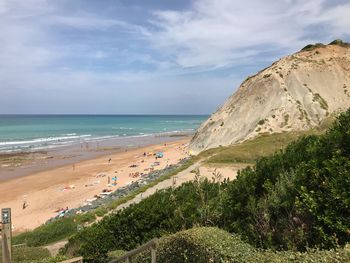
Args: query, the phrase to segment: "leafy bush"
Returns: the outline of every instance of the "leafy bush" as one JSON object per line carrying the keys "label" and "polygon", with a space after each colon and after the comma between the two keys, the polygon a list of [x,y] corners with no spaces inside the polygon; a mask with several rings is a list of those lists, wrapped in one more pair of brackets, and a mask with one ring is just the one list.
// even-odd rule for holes
{"label": "leafy bush", "polygon": [[107,208],[103,207],[99,207],[101,208],[97,208],[95,211],[95,215],[99,217],[105,216],[104,215],[108,212]]}
{"label": "leafy bush", "polygon": [[[87,213],[83,213],[76,216],[76,220],[74,221],[78,221],[80,223],[89,223],[93,222],[96,218],[95,214],[92,212],[85,212]],[[98,210],[97,213],[99,213]]]}
{"label": "leafy bush", "polygon": [[[213,227],[203,227],[201,228],[195,228],[179,232],[175,234],[161,238],[157,250],[157,261],[167,263],[189,263],[208,262],[219,263],[223,262],[250,263],[271,262],[269,263],[286,262],[348,262],[350,259],[350,249],[343,249],[326,251],[318,250],[310,250],[304,253],[288,251],[277,252],[269,250],[259,250],[242,241],[237,235],[233,235],[223,230]],[[134,258],[132,262],[143,263],[150,262],[150,252],[144,252]]]}
{"label": "leafy bush", "polygon": [[326,46],[325,45],[321,43],[317,43],[315,44],[309,44],[305,46],[305,47],[300,50],[303,51],[309,51],[313,50],[317,48],[321,48]]}
{"label": "leafy bush", "polygon": [[258,125],[263,125],[265,122],[264,118],[263,120],[262,118],[260,121],[259,119]]}
{"label": "leafy bush", "polygon": [[85,229],[70,239],[65,252],[72,256],[79,254],[84,256],[87,261],[102,262],[107,258],[107,252],[115,249],[128,250],[132,249],[150,239],[154,237],[161,236],[165,234],[174,233],[182,229],[192,228],[195,224],[204,225],[208,225],[216,223],[221,213],[215,211],[218,201],[215,197],[219,197],[220,183],[211,183],[207,180],[203,180],[199,178],[195,182],[187,183],[176,189],[168,189],[160,191],[140,202],[114,214],[106,217],[99,223]]}
{"label": "leafy bush", "polygon": [[[210,228],[195,228],[188,230],[179,232],[173,235],[161,239],[157,253],[157,260],[160,262],[168,263],[199,262],[236,262],[240,260],[239,262],[246,262],[249,257],[255,250],[254,248],[246,243],[242,242],[238,236],[232,235],[227,232],[217,228],[212,227]],[[145,257],[146,253],[135,262],[147,262]]]}
{"label": "leafy bush", "polygon": [[329,43],[329,45],[336,45],[344,47],[350,47],[350,43],[345,42],[340,39],[337,39]]}
{"label": "leafy bush", "polygon": [[350,241],[350,212],[349,208],[350,202],[350,109],[338,118],[335,124],[326,134],[319,136],[309,136],[290,144],[285,150],[270,157],[260,159],[253,168],[244,169],[233,183],[229,185],[223,200],[223,207],[229,208],[223,210],[223,219],[220,225],[232,232],[239,233],[252,244],[268,248],[287,249],[297,249],[302,250],[308,247],[333,248]]}

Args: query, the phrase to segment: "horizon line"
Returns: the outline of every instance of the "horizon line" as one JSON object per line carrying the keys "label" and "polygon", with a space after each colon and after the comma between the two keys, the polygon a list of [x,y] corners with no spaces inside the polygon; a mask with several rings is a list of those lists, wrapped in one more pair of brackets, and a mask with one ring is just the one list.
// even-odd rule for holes
{"label": "horizon line", "polygon": [[208,116],[212,114],[210,113],[203,113],[199,114],[191,113],[184,113],[178,114],[174,113],[170,114],[159,114],[153,113],[155,114],[149,113],[143,114],[137,113],[126,113],[122,114],[104,113],[96,113],[98,114],[90,113],[0,113],[0,116]]}

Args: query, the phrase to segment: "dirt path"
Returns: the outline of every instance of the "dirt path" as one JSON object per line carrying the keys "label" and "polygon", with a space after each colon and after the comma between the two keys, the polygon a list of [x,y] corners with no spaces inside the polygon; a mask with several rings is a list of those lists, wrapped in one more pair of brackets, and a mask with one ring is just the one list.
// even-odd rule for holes
{"label": "dirt path", "polygon": [[152,187],[148,189],[144,192],[139,194],[132,199],[124,203],[119,206],[114,210],[112,212],[120,210],[129,206],[132,204],[136,204],[145,198],[150,196],[159,190],[168,188],[173,186],[177,187],[186,182],[194,180],[196,174],[190,171],[194,170],[199,169],[201,175],[209,179],[213,178],[213,173],[215,170],[222,175],[222,179],[227,178],[231,180],[235,179],[237,175],[237,171],[243,167],[242,165],[236,165],[216,167],[203,165],[203,162],[198,162],[185,169],[169,179],[163,181]]}
{"label": "dirt path", "polygon": [[44,246],[45,249],[46,247],[49,251],[51,255],[52,256],[56,256],[59,252],[59,250],[65,246],[68,242],[67,240],[63,240],[46,246]]}

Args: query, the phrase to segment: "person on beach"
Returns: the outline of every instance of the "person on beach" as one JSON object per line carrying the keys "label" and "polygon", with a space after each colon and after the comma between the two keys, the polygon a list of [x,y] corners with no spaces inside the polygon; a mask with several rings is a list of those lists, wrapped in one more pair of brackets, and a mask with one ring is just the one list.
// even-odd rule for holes
{"label": "person on beach", "polygon": [[72,167],[73,171],[75,171],[75,164],[73,164]]}
{"label": "person on beach", "polygon": [[109,157],[108,163],[110,163],[112,159],[110,158]]}
{"label": "person on beach", "polygon": [[25,200],[23,203],[22,209],[24,210],[27,206],[27,204]]}

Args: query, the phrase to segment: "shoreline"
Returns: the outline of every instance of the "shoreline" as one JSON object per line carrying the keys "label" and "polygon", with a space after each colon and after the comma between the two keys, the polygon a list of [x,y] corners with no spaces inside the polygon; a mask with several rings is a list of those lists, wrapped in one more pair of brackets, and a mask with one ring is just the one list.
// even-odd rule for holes
{"label": "shoreline", "polygon": [[91,142],[88,144],[75,144],[44,150],[40,150],[32,152],[0,153],[0,184],[7,181],[28,176],[32,174],[42,172],[53,169],[101,157],[116,154],[121,152],[139,148],[176,141],[183,139],[191,139],[194,134],[184,133],[166,135],[162,134],[156,134],[147,136],[131,137],[123,137],[108,139],[101,141]]}
{"label": "shoreline", "polygon": [[[121,187],[125,186],[142,178],[143,174],[147,175],[153,169],[156,171],[177,163],[188,156],[186,145],[190,140],[189,136],[181,139],[171,137],[161,143],[140,147],[130,148],[106,154],[103,150],[101,155],[94,158],[86,159],[75,163],[74,167],[71,165],[65,165],[58,167],[20,177],[0,181],[0,203],[1,207],[11,207],[13,216],[14,232],[18,233],[26,230],[30,230],[44,223],[51,218],[57,216],[58,209],[67,208],[72,209],[80,206],[101,193],[107,189],[109,191],[114,191]],[[153,154],[160,151],[164,153],[164,158],[156,160]],[[109,183],[113,176],[117,178],[118,185],[114,186]],[[26,202],[27,208],[21,207]],[[146,156],[142,155],[147,152]]]}

